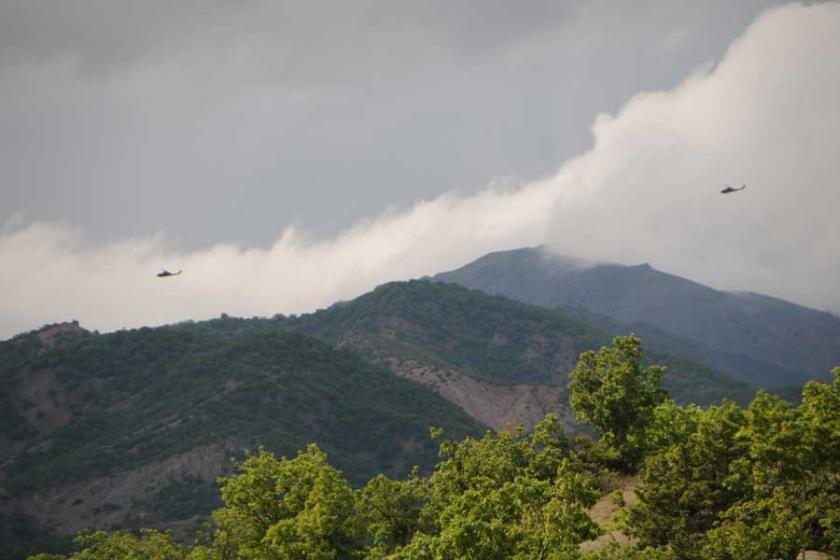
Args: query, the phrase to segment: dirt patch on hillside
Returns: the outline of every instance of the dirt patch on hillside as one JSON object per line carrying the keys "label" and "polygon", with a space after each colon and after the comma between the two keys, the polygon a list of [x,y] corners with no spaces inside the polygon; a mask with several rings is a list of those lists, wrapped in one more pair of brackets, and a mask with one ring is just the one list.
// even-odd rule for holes
{"label": "dirt patch on hillside", "polygon": [[416,381],[433,389],[445,399],[459,407],[476,420],[496,430],[521,424],[527,429],[531,428],[549,412],[553,413],[571,427],[572,415],[567,403],[567,393],[565,387],[525,384],[509,385],[495,384],[472,377],[456,370],[435,368],[412,360],[401,360],[395,357],[388,357],[383,360],[383,365],[400,376]]}
{"label": "dirt patch on hillside", "polygon": [[[564,383],[556,385],[538,384],[500,384],[478,379],[454,368],[439,367],[410,358],[399,357],[383,350],[364,333],[348,331],[338,341],[337,347],[351,349],[363,354],[366,358],[400,376],[425,385],[481,423],[495,430],[521,424],[527,429],[531,428],[548,413],[555,413],[568,428],[574,427],[573,414],[568,405],[568,394]],[[568,364],[556,358],[557,368],[556,379],[565,381],[568,370],[562,369]],[[565,350],[561,349],[556,356],[565,355]],[[496,338],[494,343],[501,344],[505,342]],[[542,342],[537,341],[536,346],[542,346]]]}

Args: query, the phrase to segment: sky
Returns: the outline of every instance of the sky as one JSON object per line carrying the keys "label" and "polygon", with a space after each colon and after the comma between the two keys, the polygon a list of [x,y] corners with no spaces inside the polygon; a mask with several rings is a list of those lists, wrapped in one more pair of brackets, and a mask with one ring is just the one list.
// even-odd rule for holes
{"label": "sky", "polygon": [[[840,158],[840,3],[630,1],[626,2],[313,2],[292,4],[251,0],[162,3],[11,1],[0,8],[0,338],[60,320],[78,319],[87,328],[105,330],[219,316],[307,312],[360,294],[386,281],[422,276],[457,267],[490,251],[543,244],[566,255],[630,264],[644,263],[724,289],[758,291],[821,309],[840,311]],[[163,267],[185,270],[181,277],[160,281],[154,274]],[[733,196],[717,194],[725,183],[749,186]]]}

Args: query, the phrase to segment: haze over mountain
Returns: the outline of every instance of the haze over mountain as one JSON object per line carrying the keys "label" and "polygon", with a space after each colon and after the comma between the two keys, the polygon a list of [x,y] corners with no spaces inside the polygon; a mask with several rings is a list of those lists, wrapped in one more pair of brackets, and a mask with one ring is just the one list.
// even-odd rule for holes
{"label": "haze over mountain", "polygon": [[542,248],[530,248],[489,254],[461,268],[434,276],[437,280],[457,283],[487,292],[597,320],[598,315],[619,322],[607,330],[633,330],[654,346],[665,335],[670,335],[663,343],[751,384],[765,388],[801,384],[813,379],[826,380],[832,367],[840,362],[840,317],[760,294],[722,291],[654,269],[648,264],[633,266],[597,263],[564,257]]}

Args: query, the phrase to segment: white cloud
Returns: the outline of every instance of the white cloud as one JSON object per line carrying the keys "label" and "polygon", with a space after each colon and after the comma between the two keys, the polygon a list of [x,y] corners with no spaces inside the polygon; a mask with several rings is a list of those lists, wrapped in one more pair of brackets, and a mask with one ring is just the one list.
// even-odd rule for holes
{"label": "white cloud", "polygon": [[[615,117],[601,116],[594,127],[596,146],[578,160],[565,166],[555,180],[574,186],[574,193],[558,206],[550,237],[558,251],[621,262],[649,261],[656,267],[720,287],[765,292],[822,308],[840,310],[840,222],[836,217],[840,202],[840,162],[836,156],[840,128],[840,4],[834,3],[807,7],[792,5],[767,11],[731,46],[718,67],[694,74],[672,91],[640,94],[627,103]],[[716,193],[727,181],[735,186],[747,183],[746,191],[726,196]]]}
{"label": "white cloud", "polygon": [[[444,197],[418,204],[409,212],[361,224],[328,241],[308,242],[290,228],[270,249],[244,249],[228,244],[186,254],[169,252],[161,237],[123,242],[87,249],[78,233],[65,226],[36,224],[0,237],[0,260],[9,267],[0,279],[0,333],[7,335],[53,321],[76,318],[89,328],[106,329],[211,317],[223,312],[245,316],[309,311],[341,299],[356,296],[383,282],[417,276],[456,266],[491,248],[511,248],[534,243],[545,228],[551,189],[536,185],[514,192],[490,190],[468,198]],[[177,278],[159,279],[154,274],[162,267],[185,270]]]}
{"label": "white cloud", "polygon": [[[766,12],[735,42],[717,67],[696,72],[672,91],[637,94],[614,116],[600,116],[594,126],[595,143],[590,151],[564,164],[555,176],[514,190],[491,189],[470,197],[446,196],[417,204],[412,210],[361,223],[331,240],[309,241],[290,228],[270,249],[245,249],[227,244],[187,253],[173,252],[161,236],[93,247],[68,226],[35,223],[21,229],[0,231],[0,335],[6,336],[48,322],[76,318],[89,328],[106,329],[211,317],[223,312],[241,315],[303,312],[363,293],[381,282],[430,274],[456,266],[489,251],[550,242],[557,250],[572,255],[624,262],[648,261],[660,268],[722,287],[762,291],[818,307],[840,309],[840,219],[840,162],[836,156],[840,117],[840,4],[794,5]],[[727,196],[716,194],[725,182],[748,183],[747,191]],[[182,277],[160,280],[153,275],[161,267],[185,269]]]}

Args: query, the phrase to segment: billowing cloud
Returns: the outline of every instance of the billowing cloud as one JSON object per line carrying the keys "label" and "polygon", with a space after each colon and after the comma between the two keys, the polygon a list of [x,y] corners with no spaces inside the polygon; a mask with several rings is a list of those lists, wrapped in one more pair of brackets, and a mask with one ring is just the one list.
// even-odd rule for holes
{"label": "billowing cloud", "polygon": [[[0,237],[0,260],[9,267],[0,280],[0,333],[6,334],[60,319],[77,318],[90,328],[107,329],[217,316],[222,312],[246,316],[309,311],[344,298],[356,296],[388,280],[410,278],[455,266],[492,248],[512,248],[533,243],[545,229],[555,189],[537,184],[515,191],[489,190],[468,198],[444,197],[417,204],[411,211],[358,225],[329,241],[308,242],[290,228],[270,249],[244,249],[231,245],[218,245],[209,249],[183,254],[169,251],[162,237],[113,243],[103,247],[87,249],[79,233],[65,226],[35,224]],[[183,269],[182,276],[159,280],[154,274],[160,268]]]}
{"label": "billowing cloud", "polygon": [[[765,292],[824,309],[840,310],[840,221],[836,210],[840,207],[840,167],[836,147],[840,125],[840,3],[810,6],[792,5],[767,11],[733,44],[717,67],[695,73],[672,91],[638,94],[614,116],[600,115],[594,127],[596,145],[580,159],[564,166],[554,181],[567,184],[548,238],[562,252],[621,262],[650,262],[656,267],[723,288]],[[716,193],[726,182],[736,187],[747,184],[746,191],[724,196]]]}
{"label": "billowing cloud", "polygon": [[[430,274],[456,266],[489,251],[545,243],[566,254],[623,262],[651,262],[654,266],[724,288],[762,291],[817,307],[840,309],[840,235],[837,142],[840,119],[840,4],[794,5],[765,12],[730,48],[717,66],[699,70],[671,91],[643,93],[632,98],[615,116],[600,116],[592,129],[596,140],[588,152],[564,164],[554,176],[516,188],[491,188],[472,196],[444,196],[418,203],[408,212],[387,214],[356,226],[329,240],[311,240],[290,228],[269,249],[246,249],[224,244],[197,251],[175,251],[163,236],[91,246],[72,227],[37,223],[0,232],[0,335],[8,335],[52,321],[76,318],[90,328],[106,329],[211,317],[223,312],[239,315],[303,312],[357,295],[385,281]],[[725,197],[716,193],[725,182],[749,184],[746,191]],[[161,267],[185,269],[183,276],[161,281],[153,275]]]}

